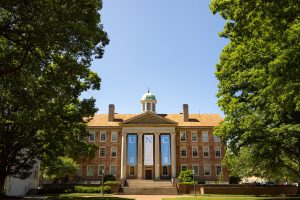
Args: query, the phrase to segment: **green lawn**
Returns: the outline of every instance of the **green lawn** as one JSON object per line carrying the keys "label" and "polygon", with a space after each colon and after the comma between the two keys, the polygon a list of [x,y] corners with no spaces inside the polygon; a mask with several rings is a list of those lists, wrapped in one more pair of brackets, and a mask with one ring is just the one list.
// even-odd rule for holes
{"label": "green lawn", "polygon": [[112,195],[103,195],[95,193],[70,193],[68,194],[61,194],[51,195],[47,195],[47,200],[91,200],[89,199],[96,200],[135,200],[131,198],[125,198],[115,197]]}
{"label": "green lawn", "polygon": [[197,195],[196,197],[194,196],[189,195],[189,196],[180,197],[170,198],[163,198],[163,200],[293,200],[300,199],[300,197],[266,197],[260,196],[260,197],[249,195]]}

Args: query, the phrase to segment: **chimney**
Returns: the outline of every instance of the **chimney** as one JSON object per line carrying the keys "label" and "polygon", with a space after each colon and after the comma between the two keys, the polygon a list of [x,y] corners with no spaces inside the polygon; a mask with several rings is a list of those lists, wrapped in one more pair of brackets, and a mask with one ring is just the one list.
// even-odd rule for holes
{"label": "chimney", "polygon": [[114,104],[109,104],[108,120],[109,122],[113,122],[114,120],[115,107]]}
{"label": "chimney", "polygon": [[184,122],[188,122],[189,120],[189,115],[188,104],[183,104],[183,116]]}

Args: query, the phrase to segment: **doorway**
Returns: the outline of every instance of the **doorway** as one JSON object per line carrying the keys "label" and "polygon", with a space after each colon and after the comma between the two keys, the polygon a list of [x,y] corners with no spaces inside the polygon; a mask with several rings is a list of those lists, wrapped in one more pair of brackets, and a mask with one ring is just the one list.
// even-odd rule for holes
{"label": "doorway", "polygon": [[145,179],[148,180],[152,180],[152,170],[145,170]]}

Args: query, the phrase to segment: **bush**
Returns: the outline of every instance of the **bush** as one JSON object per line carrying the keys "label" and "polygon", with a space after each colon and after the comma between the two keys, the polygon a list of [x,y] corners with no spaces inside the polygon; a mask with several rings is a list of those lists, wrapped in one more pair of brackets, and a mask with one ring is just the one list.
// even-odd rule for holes
{"label": "bush", "polygon": [[232,184],[239,184],[239,183],[241,180],[241,178],[237,176],[230,176],[229,179],[229,183]]}
{"label": "bush", "polygon": [[111,181],[116,181],[117,180],[115,176],[110,174],[111,175],[105,175],[104,178],[104,182]]}
{"label": "bush", "polygon": [[[74,192],[79,193],[102,193],[102,187],[93,187],[79,186],[75,186],[74,188]],[[103,189],[103,193],[107,194],[111,193],[111,188],[108,186],[104,186]]]}
{"label": "bush", "polygon": [[116,184],[120,184],[120,182],[118,181],[107,181],[103,183],[105,184],[104,185]]}
{"label": "bush", "polygon": [[184,171],[181,171],[178,177],[178,178],[180,181],[181,182],[192,182],[193,180],[193,175],[192,170],[188,170]]}

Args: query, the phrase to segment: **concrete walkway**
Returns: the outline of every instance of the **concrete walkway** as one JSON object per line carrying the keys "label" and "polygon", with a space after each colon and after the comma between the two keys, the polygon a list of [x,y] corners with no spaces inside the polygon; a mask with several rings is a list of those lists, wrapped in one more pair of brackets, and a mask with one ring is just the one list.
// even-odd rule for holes
{"label": "concrete walkway", "polygon": [[161,200],[163,198],[174,198],[182,196],[180,195],[113,195],[116,197],[128,198],[132,198],[136,200]]}

